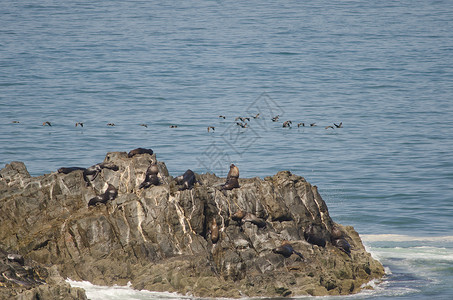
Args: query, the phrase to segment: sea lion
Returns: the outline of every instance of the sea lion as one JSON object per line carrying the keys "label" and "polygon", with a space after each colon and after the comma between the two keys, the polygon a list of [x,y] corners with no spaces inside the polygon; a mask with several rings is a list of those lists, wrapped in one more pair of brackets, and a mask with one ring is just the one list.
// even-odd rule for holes
{"label": "sea lion", "polygon": [[272,118],[273,123],[274,122],[277,122],[280,116],[278,115],[276,115],[276,116]]}
{"label": "sea lion", "polygon": [[114,171],[118,171],[119,167],[116,165],[110,162],[104,162],[102,163],[96,164],[88,168],[84,169],[83,176],[85,181],[88,183],[96,178],[102,169],[107,168],[105,169],[110,169]]}
{"label": "sea lion", "polygon": [[351,247],[350,245],[345,238],[341,238],[333,240],[332,244],[339,249],[344,252],[350,257],[351,257]]}
{"label": "sea lion", "polygon": [[208,125],[207,130],[209,133],[212,128],[212,131],[215,131],[215,127],[213,126],[209,126]]}
{"label": "sea lion", "polygon": [[232,216],[232,220],[236,221],[241,222],[243,218],[244,218],[247,213],[246,212],[242,210],[241,210],[236,211]]}
{"label": "sea lion", "polygon": [[75,123],[75,127],[76,127],[80,125],[82,128],[84,125],[84,123],[82,122],[77,122]]}
{"label": "sea lion", "polygon": [[301,122],[297,124],[298,127],[302,126],[305,127],[305,123]]}
{"label": "sea lion", "polygon": [[344,237],[343,233],[342,232],[337,226],[333,226],[331,232],[331,240],[339,239]]}
{"label": "sea lion", "polygon": [[117,196],[118,195],[118,191],[112,184],[108,184],[108,187],[104,193],[93,198],[89,200],[88,206],[93,206],[97,204],[97,203],[101,203],[105,204],[106,202],[110,200],[114,200]]}
{"label": "sea lion", "polygon": [[194,173],[192,170],[188,169],[184,174],[179,176],[174,179],[177,183],[178,185],[182,185],[179,189],[180,191],[188,189],[192,189],[193,186],[196,182],[196,178]]}
{"label": "sea lion", "polygon": [[211,240],[215,245],[219,239],[219,229],[215,218],[213,217],[211,221],[210,227],[211,235]]}
{"label": "sea lion", "polygon": [[342,128],[343,126],[342,127],[342,122],[341,122],[338,124],[334,123],[335,127],[338,128]]}
{"label": "sea lion", "polygon": [[138,148],[131,150],[128,154],[129,159],[135,155],[142,154],[148,153],[147,154],[151,155],[153,154],[153,150],[151,149],[139,148]]}
{"label": "sea lion", "polygon": [[52,126],[50,122],[48,121],[44,122],[43,122],[42,126],[46,126],[47,125],[48,126]]}
{"label": "sea lion", "polygon": [[311,224],[305,229],[304,233],[304,237],[306,241],[310,243],[318,246],[325,247],[326,243],[326,241],[322,234],[321,229],[317,226]]}
{"label": "sea lion", "polygon": [[157,164],[153,163],[148,167],[148,168],[145,174],[145,180],[140,184],[139,189],[143,188],[147,188],[152,185],[159,185],[158,172],[159,172]]}
{"label": "sea lion", "polygon": [[278,247],[271,250],[274,252],[274,253],[283,255],[285,258],[289,258],[292,254],[295,254],[304,259],[303,255],[299,252],[293,249],[293,248],[289,242],[287,241],[283,241],[281,245],[281,246]]}
{"label": "sea lion", "polygon": [[266,226],[266,222],[264,219],[260,218],[259,218],[255,215],[250,213],[246,213],[244,217],[242,219],[242,223],[249,222],[259,227],[260,228],[262,228]]}
{"label": "sea lion", "polygon": [[347,240],[344,238],[344,234],[343,233],[337,226],[333,226],[331,233],[331,241],[332,245],[338,248],[349,256],[351,256],[351,247]]}
{"label": "sea lion", "polygon": [[100,164],[96,164],[92,166],[89,166],[91,167],[85,169],[83,173],[84,180],[88,183],[91,181],[92,181],[97,177],[101,170],[101,168]]}
{"label": "sea lion", "polygon": [[221,185],[221,190],[231,190],[235,188],[239,188],[240,186],[237,178],[233,177],[228,180],[227,181],[225,184]]}
{"label": "sea lion", "polygon": [[240,188],[238,180],[239,176],[239,169],[233,164],[231,164],[230,167],[225,184],[221,185],[221,190],[231,190],[235,188]]}
{"label": "sea lion", "polygon": [[68,174],[74,171],[81,170],[86,170],[86,168],[78,167],[62,167],[57,170],[58,173]]}
{"label": "sea lion", "polygon": [[238,178],[239,178],[239,171],[238,167],[233,164],[231,164],[230,167],[230,169],[227,175],[227,180],[233,177]]}

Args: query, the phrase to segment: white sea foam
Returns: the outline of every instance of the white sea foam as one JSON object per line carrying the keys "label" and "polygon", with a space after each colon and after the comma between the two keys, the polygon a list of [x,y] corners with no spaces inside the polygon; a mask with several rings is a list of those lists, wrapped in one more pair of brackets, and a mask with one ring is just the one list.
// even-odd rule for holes
{"label": "white sea foam", "polygon": [[73,287],[79,287],[84,289],[88,298],[92,300],[103,300],[108,299],[113,300],[117,299],[120,300],[138,300],[161,299],[173,300],[182,299],[191,299],[191,297],[187,296],[180,295],[176,293],[162,292],[153,292],[145,290],[139,291],[132,288],[130,283],[126,286],[120,286],[116,285],[112,286],[101,286],[95,285],[87,281],[74,281],[70,279],[65,280]]}
{"label": "white sea foam", "polygon": [[364,234],[360,235],[363,241],[368,242],[376,242],[380,241],[395,242],[453,242],[453,236],[413,236],[394,234]]}

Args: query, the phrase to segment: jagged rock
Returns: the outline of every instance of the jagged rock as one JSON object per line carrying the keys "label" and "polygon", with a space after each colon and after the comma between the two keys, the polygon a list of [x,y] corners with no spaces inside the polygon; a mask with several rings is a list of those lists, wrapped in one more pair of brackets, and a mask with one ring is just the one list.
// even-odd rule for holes
{"label": "jagged rock", "polygon": [[[129,280],[135,288],[212,297],[330,295],[357,293],[363,284],[384,274],[383,266],[366,252],[359,236],[352,227],[337,224],[330,218],[327,207],[316,188],[301,177],[284,170],[263,180],[258,178],[239,179],[240,187],[230,190],[220,190],[226,178],[219,178],[212,174],[195,174],[196,182],[192,189],[179,190],[162,161],[158,162],[155,155],[139,154],[129,157],[126,152],[107,153],[104,163],[114,164],[118,169],[102,168],[94,179],[86,183],[82,171],[78,170],[66,174],[56,172],[37,177],[30,177],[23,163],[13,162],[0,171],[0,246],[42,264],[54,266],[63,277],[105,285],[126,284]],[[340,229],[351,248],[350,256],[330,243],[333,227]],[[110,183],[118,190],[117,196],[95,206],[88,206],[89,200],[103,193]],[[326,240],[325,247],[309,244],[303,234],[310,225],[316,226],[316,232]],[[148,167],[157,163],[159,185],[152,185],[145,189],[139,187],[145,180]],[[288,241],[293,249],[303,256],[293,255],[288,257],[271,251],[282,245],[282,241]],[[233,215],[240,210],[249,215],[246,219],[233,220]],[[218,227],[212,231],[214,222]]]}
{"label": "jagged rock", "polygon": [[32,300],[37,299],[53,300],[54,299],[72,299],[76,300],[81,299],[87,299],[84,290],[79,288],[73,288],[67,283],[64,280],[55,269],[48,269],[31,260],[25,260],[22,255],[14,253],[8,253],[0,247],[0,299]]}

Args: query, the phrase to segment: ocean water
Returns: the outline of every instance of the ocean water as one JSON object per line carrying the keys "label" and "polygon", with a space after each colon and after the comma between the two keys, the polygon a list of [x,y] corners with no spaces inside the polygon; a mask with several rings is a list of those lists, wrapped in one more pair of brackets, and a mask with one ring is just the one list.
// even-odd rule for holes
{"label": "ocean water", "polygon": [[[302,176],[318,187],[335,222],[356,227],[370,252],[385,265],[388,275],[375,289],[351,297],[361,299],[449,299],[453,298],[453,6],[452,0],[352,1],[171,1],[160,3],[153,1],[0,1],[0,167],[12,161],[24,161],[32,176],[55,172],[59,167],[77,166],[86,167],[101,162],[108,151],[127,151],[139,147],[152,148],[160,161],[165,161],[171,175],[176,176],[188,169],[225,176],[232,161],[238,166],[242,177],[266,177],[285,169]],[[83,284],[91,299],[154,299],[180,296],[133,291],[126,287],[105,288]],[[251,118],[245,129],[236,125],[238,115]],[[292,128],[281,127],[285,120],[292,120]],[[215,131],[208,132],[207,126],[215,126]],[[42,126],[47,120],[53,126]],[[280,115],[276,123],[270,119]],[[74,125],[83,121],[84,127]]]}

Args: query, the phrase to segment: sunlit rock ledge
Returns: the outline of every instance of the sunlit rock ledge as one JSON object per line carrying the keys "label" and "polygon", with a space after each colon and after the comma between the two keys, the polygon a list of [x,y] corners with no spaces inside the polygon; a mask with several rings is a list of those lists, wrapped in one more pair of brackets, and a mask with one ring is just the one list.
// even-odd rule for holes
{"label": "sunlit rock ledge", "polygon": [[[308,295],[345,295],[359,292],[364,284],[374,279],[380,279],[384,274],[383,266],[366,252],[358,234],[352,227],[336,224],[329,215],[327,207],[317,189],[301,177],[284,170],[267,178],[239,178],[239,188],[223,191],[221,185],[227,181],[212,174],[195,174],[197,181],[192,189],[183,190],[169,174],[164,163],[157,161],[155,155],[141,154],[130,157],[124,152],[108,152],[103,163],[111,167],[100,168],[97,176],[86,176],[83,170],[76,170],[67,174],[56,172],[32,178],[22,162],[12,162],[0,171],[0,247],[7,253],[21,254],[27,262],[49,271],[34,275],[40,282],[24,286],[0,275],[0,283],[14,295],[36,287],[45,282],[52,286],[51,275],[101,285],[125,285],[130,281],[135,289],[175,292],[186,295],[217,297],[230,297],[259,296],[274,297]],[[159,184],[143,188],[150,164],[157,164]],[[102,198],[109,184],[118,192]]]}

